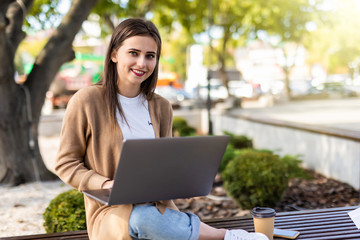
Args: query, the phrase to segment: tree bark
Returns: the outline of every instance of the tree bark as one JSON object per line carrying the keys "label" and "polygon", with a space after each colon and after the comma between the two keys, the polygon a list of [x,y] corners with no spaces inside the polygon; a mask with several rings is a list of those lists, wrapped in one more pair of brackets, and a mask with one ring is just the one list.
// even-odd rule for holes
{"label": "tree bark", "polygon": [[25,35],[21,30],[23,19],[33,0],[22,0],[22,6],[17,2],[8,0],[0,3],[0,183],[18,184],[41,180],[50,180],[56,178],[46,167],[41,156],[38,144],[38,125],[46,93],[57,72],[62,64],[74,58],[74,53],[72,49],[72,43],[76,33],[80,30],[82,23],[86,18],[98,0],[73,0],[70,9],[41,52],[36,59],[33,68],[26,81],[22,86],[16,84],[14,80],[14,55],[19,44]]}

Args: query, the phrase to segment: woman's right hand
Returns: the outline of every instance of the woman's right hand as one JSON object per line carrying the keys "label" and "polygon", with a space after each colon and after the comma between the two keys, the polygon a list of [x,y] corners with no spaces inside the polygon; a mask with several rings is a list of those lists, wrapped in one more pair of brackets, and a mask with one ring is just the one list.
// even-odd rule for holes
{"label": "woman's right hand", "polygon": [[104,183],[102,187],[102,189],[111,189],[113,186],[114,181],[113,180],[109,180],[105,182]]}

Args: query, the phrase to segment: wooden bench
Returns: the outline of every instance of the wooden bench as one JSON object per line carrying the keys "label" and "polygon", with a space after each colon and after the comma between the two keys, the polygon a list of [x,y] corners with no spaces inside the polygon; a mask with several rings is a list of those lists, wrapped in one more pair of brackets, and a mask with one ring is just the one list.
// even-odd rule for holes
{"label": "wooden bench", "polygon": [[[338,240],[355,239],[360,239],[360,232],[348,215],[349,210],[350,211],[360,207],[358,206],[351,206],[347,207],[333,208],[326,209],[308,210],[289,212],[285,212],[277,213],[275,220],[275,227],[279,228],[296,230],[301,233],[297,239],[326,240],[334,239]],[[254,230],[252,217],[232,217],[230,218],[224,218],[204,220],[204,222],[214,227],[218,228],[235,229],[240,228],[253,233]],[[35,239],[39,240],[46,239],[78,239],[83,240],[88,239],[87,232],[86,230],[82,231],[66,232],[61,233],[45,234],[0,238],[3,240],[26,240]],[[280,240],[283,238],[276,238],[275,236],[274,240]]]}
{"label": "wooden bench", "polygon": [[86,230],[81,230],[81,231],[61,232],[59,233],[43,234],[29,235],[0,238],[2,240],[36,240],[52,240],[50,239],[57,240],[63,240],[67,239],[80,240],[89,240],[88,235]]}

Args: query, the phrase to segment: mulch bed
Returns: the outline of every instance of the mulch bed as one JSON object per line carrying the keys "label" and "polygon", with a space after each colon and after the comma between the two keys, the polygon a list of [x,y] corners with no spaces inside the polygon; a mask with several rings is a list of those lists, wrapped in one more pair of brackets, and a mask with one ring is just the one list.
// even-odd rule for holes
{"label": "mulch bed", "polygon": [[[274,208],[277,212],[292,211],[308,209],[318,209],[360,205],[360,193],[349,185],[326,177],[313,171],[309,171],[311,178],[307,180],[303,179],[292,179],[289,183],[289,187],[286,191],[282,199]],[[187,211],[195,213],[202,219],[220,218],[238,216],[245,216],[250,214],[250,210],[242,210],[227,194],[222,185],[221,177],[217,176],[212,190],[209,197],[199,197],[188,199],[177,199],[175,202],[178,207],[181,211]]]}

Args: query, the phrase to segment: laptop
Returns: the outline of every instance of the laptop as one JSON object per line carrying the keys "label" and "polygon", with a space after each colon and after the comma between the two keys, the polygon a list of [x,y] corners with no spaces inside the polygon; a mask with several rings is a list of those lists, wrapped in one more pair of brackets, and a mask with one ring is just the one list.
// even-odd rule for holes
{"label": "laptop", "polygon": [[208,195],[211,189],[220,164],[230,137],[228,136],[197,136],[193,137],[180,137],[166,138],[144,139],[132,139],[124,140],[117,169],[115,175],[113,188],[109,189],[89,190],[83,191],[84,194],[106,205],[131,204],[183,198],[188,198]]}

